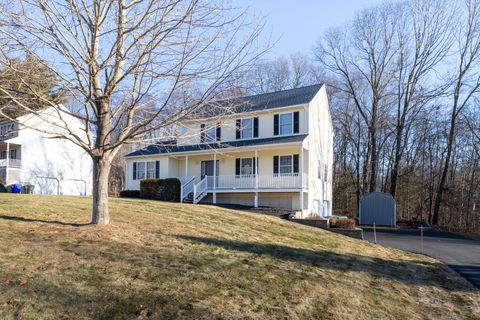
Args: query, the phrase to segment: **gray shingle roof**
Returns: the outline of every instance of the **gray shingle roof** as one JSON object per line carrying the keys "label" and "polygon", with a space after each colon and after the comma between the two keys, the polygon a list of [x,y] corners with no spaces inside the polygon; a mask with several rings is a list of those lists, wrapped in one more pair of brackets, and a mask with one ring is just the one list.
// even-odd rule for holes
{"label": "gray shingle roof", "polygon": [[307,137],[306,133],[301,135],[279,136],[258,139],[240,140],[227,142],[206,144],[188,145],[178,145],[172,144],[172,141],[160,142],[150,145],[144,149],[138,150],[127,155],[124,157],[144,156],[161,154],[178,153],[207,150],[218,149],[223,149],[235,147],[241,147],[263,145],[275,143],[276,144],[282,144],[302,141]]}
{"label": "gray shingle roof", "polygon": [[195,113],[191,115],[191,118],[197,119],[200,117],[212,117],[220,115],[259,111],[284,107],[305,104],[309,103],[318,92],[323,85],[322,83],[308,86],[292,89],[268,93],[212,102],[198,109]]}

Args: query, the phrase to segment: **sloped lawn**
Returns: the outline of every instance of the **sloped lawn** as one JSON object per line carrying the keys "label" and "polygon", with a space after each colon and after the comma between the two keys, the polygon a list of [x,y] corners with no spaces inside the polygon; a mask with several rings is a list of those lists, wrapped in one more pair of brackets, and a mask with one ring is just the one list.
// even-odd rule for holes
{"label": "sloped lawn", "polygon": [[90,226],[90,198],[14,195],[0,194],[0,319],[313,319],[480,319],[480,294],[468,282],[434,259],[383,247],[269,217],[208,206],[186,205],[151,201],[111,199],[112,225],[105,227]]}

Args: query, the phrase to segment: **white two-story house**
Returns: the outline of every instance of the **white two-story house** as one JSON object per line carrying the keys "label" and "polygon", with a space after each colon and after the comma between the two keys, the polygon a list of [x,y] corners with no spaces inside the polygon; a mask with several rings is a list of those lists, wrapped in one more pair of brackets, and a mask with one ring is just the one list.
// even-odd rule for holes
{"label": "white two-story house", "polygon": [[[43,132],[61,131],[61,129],[51,125],[47,120],[54,117],[56,113],[53,108],[47,108],[41,112],[41,116],[32,114],[21,116],[14,121],[0,120],[0,184],[9,185],[14,183],[29,184],[34,186],[33,193],[40,194],[90,195],[92,187],[92,161],[89,155],[80,147],[67,140],[58,138]],[[80,136],[82,133],[82,122],[74,117],[64,114],[63,118],[73,130],[77,130]]]}
{"label": "white two-story house", "polygon": [[141,179],[152,178],[171,178],[178,177],[182,183],[182,201],[203,202],[218,204],[234,204],[285,208],[300,211],[303,216],[314,215],[326,216],[331,214],[332,200],[333,129],[325,85],[313,85],[300,88],[240,98],[229,101],[234,111],[227,114],[212,114],[182,123],[182,132],[176,141],[166,141],[157,143],[131,153],[126,156],[126,189],[138,191]]}

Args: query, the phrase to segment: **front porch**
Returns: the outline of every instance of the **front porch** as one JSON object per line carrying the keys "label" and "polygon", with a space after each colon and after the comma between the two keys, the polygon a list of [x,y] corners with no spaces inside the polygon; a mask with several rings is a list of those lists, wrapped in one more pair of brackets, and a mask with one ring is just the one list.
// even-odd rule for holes
{"label": "front porch", "polygon": [[194,155],[186,155],[182,157],[170,157],[175,160],[182,184],[181,193],[182,202],[198,203],[208,195],[211,203],[235,203],[232,199],[241,199],[240,204],[259,206],[260,199],[267,199],[267,194],[271,194],[268,203],[281,202],[283,194],[288,194],[287,199],[296,198],[290,201],[291,209],[302,210],[306,207],[303,204],[308,193],[308,150],[304,149],[302,145],[270,149],[261,149],[224,152],[220,153],[213,150],[210,154]]}

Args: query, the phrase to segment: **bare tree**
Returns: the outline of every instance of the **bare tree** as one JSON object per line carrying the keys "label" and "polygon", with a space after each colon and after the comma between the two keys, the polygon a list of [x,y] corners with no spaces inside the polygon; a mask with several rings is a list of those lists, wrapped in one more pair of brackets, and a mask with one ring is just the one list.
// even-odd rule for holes
{"label": "bare tree", "polygon": [[[434,98],[443,93],[444,88],[435,76],[436,67],[445,59],[452,41],[452,19],[456,9],[444,1],[430,0],[422,1],[408,1],[397,6],[399,24],[396,37],[391,41],[397,41],[394,45],[398,47],[395,62],[396,67],[394,80],[396,88],[394,93],[396,102],[394,156],[390,177],[390,193],[395,197],[397,187],[400,163],[403,158],[406,140],[405,134],[408,130],[407,126],[411,125],[421,108],[427,104],[429,100]],[[427,83],[433,83],[437,80],[438,86],[433,87]]]}
{"label": "bare tree", "polygon": [[[62,129],[46,132],[56,137],[67,139],[84,149],[93,158],[93,201],[92,224],[108,224],[110,219],[108,208],[108,180],[112,160],[123,145],[141,140],[183,119],[214,98],[220,85],[232,74],[244,69],[260,55],[255,40],[262,28],[261,24],[253,24],[245,11],[239,12],[224,5],[221,1],[140,0],[73,0],[69,1],[51,0],[20,0],[13,3],[2,2],[4,8],[0,13],[0,60],[6,69],[15,67],[7,61],[13,55],[31,55],[42,61],[56,76],[64,89],[70,92],[74,108],[66,110],[53,103],[31,88],[32,93],[55,110],[54,119],[44,117],[51,125]],[[17,106],[42,117],[41,113],[30,108],[4,85],[0,82],[0,92]],[[67,115],[79,118],[84,124],[81,135],[71,128],[65,119]],[[180,94],[184,99],[171,99]]]}
{"label": "bare tree", "polygon": [[377,184],[377,177],[379,148],[378,139],[379,114],[382,108],[386,108],[392,103],[387,99],[391,93],[391,81],[394,75],[392,67],[398,49],[394,44],[398,22],[397,16],[391,13],[396,10],[392,4],[386,4],[360,12],[355,18],[352,25],[344,29],[331,29],[319,43],[315,51],[316,57],[324,69],[337,77],[339,86],[337,89],[347,94],[352,100],[368,129],[368,152],[365,162],[370,164],[369,170],[368,187],[370,191],[375,191]]}
{"label": "bare tree", "polygon": [[460,115],[474,97],[479,93],[480,87],[480,72],[479,68],[480,60],[480,1],[476,0],[469,0],[465,2],[465,10],[461,11],[459,26],[456,30],[457,42],[457,46],[455,52],[456,58],[456,69],[454,72],[452,90],[450,95],[452,103],[446,148],[446,153],[436,196],[432,219],[432,224],[438,224],[440,210],[443,200],[447,178],[450,167],[456,138],[457,124]]}

